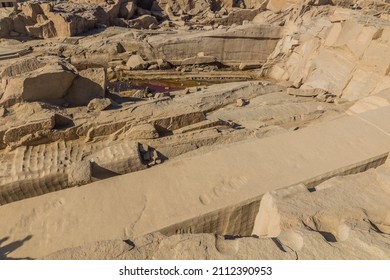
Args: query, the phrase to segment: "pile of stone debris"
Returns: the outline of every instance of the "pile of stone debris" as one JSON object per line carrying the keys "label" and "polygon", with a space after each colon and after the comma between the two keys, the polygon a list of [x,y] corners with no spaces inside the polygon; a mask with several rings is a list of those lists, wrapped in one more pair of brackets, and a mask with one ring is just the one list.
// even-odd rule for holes
{"label": "pile of stone debris", "polygon": [[197,28],[210,27],[222,25],[240,24],[244,21],[250,21],[259,13],[266,10],[277,14],[289,10],[291,6],[304,4],[309,5],[337,5],[357,8],[375,6],[376,10],[380,9],[389,10],[389,4],[384,1],[361,1],[299,0],[203,0],[199,1],[183,0],[179,1],[167,0],[73,0],[57,2],[45,2],[29,1],[16,4],[14,8],[6,8],[7,12],[3,11],[0,17],[0,37],[13,36],[11,37],[28,36],[40,38],[65,37],[74,36],[96,28],[108,26],[120,26],[141,29],[154,29],[178,27]]}

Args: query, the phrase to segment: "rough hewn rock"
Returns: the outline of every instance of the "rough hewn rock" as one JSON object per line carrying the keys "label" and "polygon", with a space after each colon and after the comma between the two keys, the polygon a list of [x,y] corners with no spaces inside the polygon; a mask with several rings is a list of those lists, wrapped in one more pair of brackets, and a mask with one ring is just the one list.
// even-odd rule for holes
{"label": "rough hewn rock", "polygon": [[55,65],[48,65],[33,71],[17,76],[8,79],[7,86],[5,87],[5,91],[0,101],[1,103],[10,105],[20,101],[36,101],[57,102],[65,97],[76,76],[75,72],[71,69],[68,68],[64,65],[59,64]]}
{"label": "rough hewn rock", "polygon": [[133,17],[136,11],[137,6],[135,1],[130,1],[128,2],[122,3],[120,8],[119,15],[121,17],[127,19],[129,19]]}
{"label": "rough hewn rock", "polygon": [[231,64],[239,64],[243,62],[253,63],[255,61],[264,62],[268,56],[274,49],[280,36],[281,29],[279,27],[267,26],[247,25],[249,26],[241,26],[233,28],[228,31],[220,30],[216,30],[208,32],[202,32],[184,36],[181,35],[171,36],[164,35],[151,37],[148,42],[157,50],[159,55],[174,65],[180,64],[185,59],[192,58],[203,59],[197,56],[201,50],[204,54],[204,57],[208,57],[208,61],[213,58],[222,63]]}
{"label": "rough hewn rock", "polygon": [[112,103],[111,99],[107,98],[95,98],[90,101],[87,106],[88,110],[93,111],[102,111],[106,109],[112,105]]}
{"label": "rough hewn rock", "polygon": [[132,70],[143,70],[147,68],[148,67],[148,63],[139,55],[132,55],[127,62],[126,65],[128,67]]}
{"label": "rough hewn rock", "polygon": [[141,125],[138,125],[131,128],[126,132],[121,136],[125,139],[151,139],[158,138],[159,136],[158,132],[152,124],[145,124]]}
{"label": "rough hewn rock", "polygon": [[68,177],[68,181],[69,185],[73,186],[78,185],[84,185],[90,183],[92,180],[92,166],[91,162],[87,160],[82,160],[84,161],[77,162],[72,164],[69,171]]}
{"label": "rough hewn rock", "polygon": [[51,20],[48,20],[42,23],[38,23],[32,26],[26,26],[27,31],[30,36],[38,38],[50,38],[55,37],[58,35],[57,34],[54,24]]}
{"label": "rough hewn rock", "polygon": [[[331,21],[326,19],[318,20],[306,28],[310,31],[302,33],[299,42],[292,44],[292,38],[298,38],[296,33],[285,37],[279,43],[273,54],[269,57],[270,63],[285,53],[286,57],[283,63],[275,63],[269,73],[271,77],[291,81],[295,87],[300,87],[305,90],[314,89],[320,89],[352,101],[360,99],[376,93],[390,86],[390,81],[387,75],[390,63],[389,58],[383,54],[388,52],[390,47],[385,35],[389,28],[385,23],[381,23],[382,26],[364,26],[359,17],[349,14],[347,21]],[[340,13],[340,9],[336,9],[335,14]],[[291,32],[295,32],[293,28]]]}
{"label": "rough hewn rock", "polygon": [[128,25],[133,28],[142,29],[149,29],[150,26],[153,26],[158,24],[156,18],[150,15],[143,15],[131,20],[128,21]]}
{"label": "rough hewn rock", "polygon": [[26,144],[35,140],[39,139],[43,136],[44,137],[50,130],[54,128],[55,124],[55,119],[54,114],[48,118],[41,121],[27,123],[27,124],[16,127],[10,129],[5,132],[3,140],[5,144],[12,147],[16,145],[20,145],[21,143]]}
{"label": "rough hewn rock", "polygon": [[68,101],[71,105],[78,106],[83,106],[87,105],[92,99],[97,98],[104,98],[106,89],[107,78],[107,74],[105,69],[101,68],[88,68],[90,69],[80,71],[78,77],[74,80],[72,85],[69,89],[69,91],[66,97]]}

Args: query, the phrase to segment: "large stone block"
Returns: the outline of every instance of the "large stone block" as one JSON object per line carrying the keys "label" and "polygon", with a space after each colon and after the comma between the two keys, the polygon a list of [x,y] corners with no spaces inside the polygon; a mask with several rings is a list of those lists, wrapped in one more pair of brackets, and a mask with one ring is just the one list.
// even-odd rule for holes
{"label": "large stone block", "polygon": [[356,62],[350,53],[340,50],[333,50],[321,49],[311,66],[313,70],[304,84],[302,88],[319,88],[331,93],[339,96],[342,94],[343,90],[350,80]]}
{"label": "large stone block", "polygon": [[46,21],[40,24],[38,24],[31,26],[26,26],[27,31],[30,36],[38,38],[49,38],[56,37],[57,33],[53,22],[49,20]]}
{"label": "large stone block", "polygon": [[14,143],[16,143],[21,140],[27,136],[39,133],[40,132],[45,132],[54,128],[55,124],[55,116],[53,115],[51,116],[50,116],[46,119],[40,121],[28,123],[27,124],[11,128],[5,132],[3,140],[5,144],[10,145]]}
{"label": "large stone block", "polygon": [[353,74],[351,81],[349,82],[347,86],[343,91],[342,97],[348,100],[358,100],[365,97],[369,96],[376,86],[381,80],[381,76],[377,74],[370,71],[364,71],[358,68]]}
{"label": "large stone block", "polygon": [[131,1],[123,3],[122,2],[119,12],[119,16],[126,19],[129,19],[133,17],[136,11],[137,6],[135,1]]}
{"label": "large stone block", "polygon": [[0,101],[1,103],[11,105],[19,101],[33,101],[56,102],[60,99],[64,98],[68,91],[76,75],[72,70],[63,65],[58,64],[56,65],[47,65],[34,71],[8,79],[8,83],[5,89],[5,91]]}
{"label": "large stone block", "polygon": [[390,49],[390,45],[387,43],[385,43],[375,40],[370,43],[370,44],[365,51],[362,57],[361,62],[366,68],[379,74],[384,75],[388,75],[390,72],[390,59],[389,55]]}
{"label": "large stone block", "polygon": [[107,75],[105,69],[101,68],[91,68],[79,72],[79,76],[74,80],[72,85],[69,90],[68,94],[66,98],[69,103],[74,106],[86,106],[92,99],[97,98],[104,98],[106,89]]}

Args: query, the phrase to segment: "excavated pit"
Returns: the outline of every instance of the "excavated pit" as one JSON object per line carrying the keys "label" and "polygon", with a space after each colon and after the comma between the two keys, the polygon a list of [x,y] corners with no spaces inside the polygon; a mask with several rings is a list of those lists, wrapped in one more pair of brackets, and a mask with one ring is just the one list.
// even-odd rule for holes
{"label": "excavated pit", "polygon": [[[259,80],[260,76],[256,73],[248,71],[219,70],[213,71],[204,71],[204,73],[202,68],[202,72],[194,70],[187,72],[181,72],[169,70],[163,71],[116,71],[109,74],[110,80],[107,87],[110,92],[115,92],[121,94],[130,94],[140,90],[144,91],[144,90],[149,89],[153,93],[178,91],[193,87],[201,87],[234,82],[254,81]],[[261,80],[266,80],[263,76]]]}
{"label": "excavated pit", "polygon": [[226,82],[225,80],[209,80],[200,78],[198,79],[188,79],[166,79],[144,80],[133,80],[118,82],[112,82],[108,84],[108,90],[114,92],[124,95],[135,92],[139,90],[143,91],[149,89],[153,93],[160,93],[164,92],[184,90],[190,87],[205,86],[209,86],[215,84],[222,84]]}

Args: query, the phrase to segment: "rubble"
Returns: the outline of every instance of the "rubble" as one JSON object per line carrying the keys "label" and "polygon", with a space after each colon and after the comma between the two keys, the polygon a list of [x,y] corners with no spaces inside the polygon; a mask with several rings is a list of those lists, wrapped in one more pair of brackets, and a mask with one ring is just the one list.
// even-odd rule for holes
{"label": "rubble", "polygon": [[111,102],[113,101],[108,98],[95,98],[90,101],[87,106],[88,110],[93,111],[102,111],[108,108],[114,103]]}

